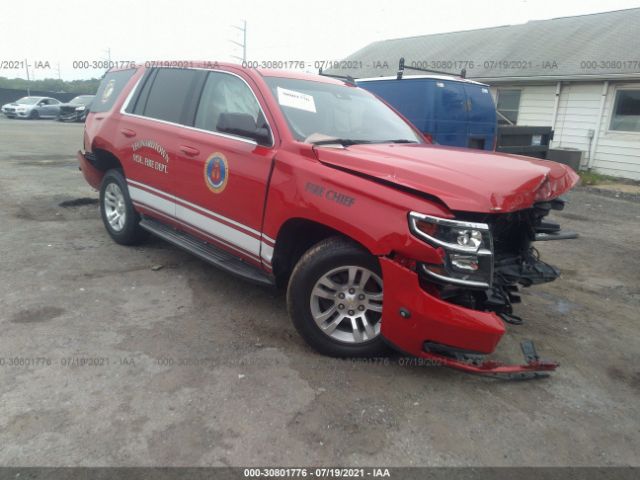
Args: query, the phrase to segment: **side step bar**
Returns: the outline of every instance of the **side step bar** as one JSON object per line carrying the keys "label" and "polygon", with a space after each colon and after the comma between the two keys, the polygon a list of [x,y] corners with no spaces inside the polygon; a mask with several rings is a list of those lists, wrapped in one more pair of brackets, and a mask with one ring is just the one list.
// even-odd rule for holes
{"label": "side step bar", "polygon": [[140,226],[151,233],[176,246],[185,250],[203,260],[213,265],[239,277],[260,285],[269,286],[275,286],[275,280],[273,276],[268,274],[256,267],[245,262],[241,259],[213,245],[203,241],[187,233],[179,231],[156,220],[148,217],[144,217],[140,222]]}

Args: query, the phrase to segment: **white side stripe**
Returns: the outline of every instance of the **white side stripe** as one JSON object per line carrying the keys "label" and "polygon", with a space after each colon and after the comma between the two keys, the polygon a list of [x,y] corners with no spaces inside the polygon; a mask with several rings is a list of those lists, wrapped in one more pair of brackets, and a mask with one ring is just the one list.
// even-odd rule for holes
{"label": "white side stripe", "polygon": [[262,234],[262,238],[273,244],[277,243],[276,242],[275,240],[270,238],[270,237],[263,233]]}
{"label": "white side stripe", "polygon": [[165,213],[173,217],[175,216],[175,203],[141,189],[129,185],[129,193],[132,200],[151,206],[163,213]]}
{"label": "white side stripe", "polygon": [[259,255],[260,245],[260,241],[253,237],[208,217],[176,203],[176,217],[200,229],[205,232],[209,233],[243,249],[255,255]]}
{"label": "white side stripe", "polygon": [[[243,255],[250,257],[259,263],[262,260],[258,257],[236,247],[231,244],[224,241],[205,232],[199,231],[203,234],[213,239],[217,242],[224,245],[228,248],[237,252]],[[146,204],[138,202],[133,202],[136,204],[152,211],[156,214],[170,219],[180,224],[190,228],[198,230],[195,226],[186,223],[178,219],[174,216],[169,216]]]}
{"label": "white side stripe", "polygon": [[267,263],[271,264],[274,250],[274,248],[264,242],[261,242],[261,255],[262,259],[266,261]]}
{"label": "white side stripe", "polygon": [[130,186],[129,191],[132,200],[151,206],[159,211],[182,220],[213,236],[237,246],[249,253],[258,256],[260,252],[260,241],[257,239],[234,228],[224,224],[192,210],[136,187]]}
{"label": "white side stripe", "polygon": [[251,232],[259,236],[260,232],[252,228],[228,218],[217,213],[203,208],[183,199],[154,188],[142,183],[133,180],[127,179],[127,182],[131,185],[136,185],[165,196],[182,203],[193,209],[197,210],[225,221],[249,232]]}

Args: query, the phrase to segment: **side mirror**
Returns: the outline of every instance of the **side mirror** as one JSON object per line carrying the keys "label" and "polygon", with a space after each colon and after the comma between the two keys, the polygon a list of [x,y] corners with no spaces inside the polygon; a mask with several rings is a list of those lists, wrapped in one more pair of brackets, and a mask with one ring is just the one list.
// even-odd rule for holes
{"label": "side mirror", "polygon": [[44,101],[40,101],[38,104],[38,106],[42,106],[46,105],[46,101],[42,100]]}
{"label": "side mirror", "polygon": [[265,127],[258,128],[252,116],[248,114],[240,113],[221,113],[218,120],[216,128],[219,132],[227,133],[249,138],[254,140],[261,145],[267,145],[271,142],[271,137],[269,129]]}

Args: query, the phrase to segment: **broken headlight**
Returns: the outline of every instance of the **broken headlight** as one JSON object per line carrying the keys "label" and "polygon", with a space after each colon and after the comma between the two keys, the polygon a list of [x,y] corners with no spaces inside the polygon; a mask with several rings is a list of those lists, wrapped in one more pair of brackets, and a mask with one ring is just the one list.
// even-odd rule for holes
{"label": "broken headlight", "polygon": [[438,250],[442,260],[442,264],[435,264],[423,263],[420,268],[430,279],[442,283],[447,283],[474,288],[489,288],[492,282],[493,268],[493,249],[491,232],[488,224],[454,220],[435,217],[410,211],[409,218],[410,229],[414,235],[428,243]]}

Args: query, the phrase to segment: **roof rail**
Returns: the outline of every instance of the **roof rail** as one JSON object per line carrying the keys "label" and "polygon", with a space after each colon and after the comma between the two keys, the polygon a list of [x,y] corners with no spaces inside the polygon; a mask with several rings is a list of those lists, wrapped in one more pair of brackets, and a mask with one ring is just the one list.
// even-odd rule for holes
{"label": "roof rail", "polygon": [[421,68],[410,66],[405,66],[405,58],[401,57],[399,61],[399,65],[397,75],[397,79],[400,80],[403,78],[404,70],[408,69],[430,73],[458,76],[462,78],[466,78],[466,69],[462,69],[459,75],[454,73],[435,70]]}
{"label": "roof rail", "polygon": [[320,68],[318,74],[322,76],[325,76],[344,80],[348,83],[354,86],[356,86],[356,78],[353,77],[349,75],[346,76],[338,75],[324,73],[322,68]]}

